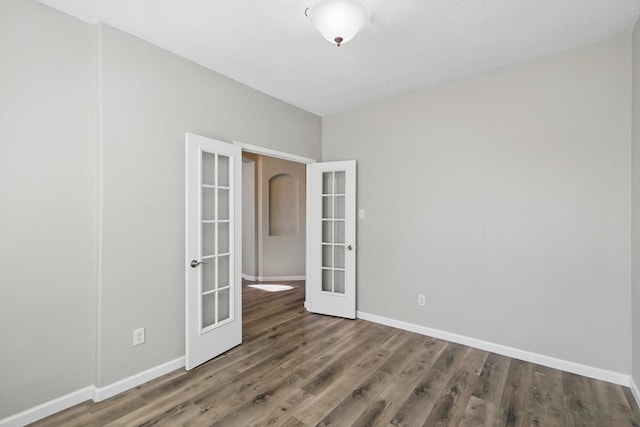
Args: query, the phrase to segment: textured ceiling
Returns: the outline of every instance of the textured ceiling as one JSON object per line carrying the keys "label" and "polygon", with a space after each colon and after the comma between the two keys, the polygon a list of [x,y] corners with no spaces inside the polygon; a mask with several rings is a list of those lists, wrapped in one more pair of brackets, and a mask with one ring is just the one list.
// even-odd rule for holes
{"label": "textured ceiling", "polygon": [[493,68],[526,61],[631,32],[640,10],[640,0],[360,0],[371,10],[372,20],[353,40],[338,48],[324,40],[305,16],[304,10],[318,0],[39,0],[45,4],[91,23],[102,21],[270,95],[319,115],[331,114],[388,97],[467,76]]}

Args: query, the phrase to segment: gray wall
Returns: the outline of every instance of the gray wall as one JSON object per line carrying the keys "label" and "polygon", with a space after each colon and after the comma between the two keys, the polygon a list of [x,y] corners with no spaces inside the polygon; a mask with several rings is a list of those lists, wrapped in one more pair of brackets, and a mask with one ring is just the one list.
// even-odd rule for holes
{"label": "gray wall", "polygon": [[[102,267],[102,296],[101,371],[97,384],[104,385],[184,355],[184,134],[190,132],[223,140],[236,140],[312,158],[320,157],[321,121],[319,117],[267,96],[108,26],[102,26],[102,37],[104,133],[104,233]],[[132,329],[146,327],[147,339],[145,345],[133,347],[131,343]]]}
{"label": "gray wall", "polygon": [[[622,373],[630,373],[631,359],[630,248],[630,199],[631,83],[630,36],[625,36],[533,62],[499,70],[323,119],[323,160],[352,159],[358,160],[358,207],[366,209],[366,219],[358,221],[358,310]],[[427,308],[417,307],[417,294],[426,294]]]}
{"label": "gray wall", "polygon": [[[112,28],[91,26],[28,0],[0,1],[0,318],[0,341],[12,345],[0,345],[0,419],[93,384],[103,386],[184,355],[184,133],[191,132],[224,140],[236,140],[317,159],[321,152],[321,118],[265,95]],[[132,347],[132,329],[146,327],[146,344]]]}
{"label": "gray wall", "polygon": [[[312,158],[320,158],[322,130],[324,159],[356,158],[359,163],[359,207],[368,211],[359,225],[359,310],[373,313],[624,373],[631,370],[630,226],[631,36],[621,38],[381,103],[324,119],[292,107],[111,28],[91,26],[27,0],[0,0],[0,342],[0,370],[0,419],[90,385],[106,385],[184,354],[184,192],[184,133],[188,131],[224,140],[236,140]],[[640,318],[633,317],[634,377],[640,378]],[[640,200],[640,150],[633,150],[634,204]],[[633,90],[635,148],[640,144],[638,83]],[[131,344],[132,328],[147,327],[147,343],[134,348]],[[640,285],[634,273],[633,312],[640,313]],[[634,75],[639,73],[639,30],[634,33]],[[633,248],[640,246],[636,231],[640,218],[633,210]],[[417,308],[416,294],[427,294],[427,309]],[[100,106],[102,126],[96,124]],[[634,268],[640,262],[634,249]]]}
{"label": "gray wall", "polygon": [[632,105],[633,115],[633,150],[632,163],[633,167],[632,176],[632,270],[633,274],[632,293],[632,325],[633,337],[632,342],[633,346],[632,351],[632,375],[636,384],[640,386],[640,22],[636,24],[632,39],[633,47],[632,51],[633,59],[632,73],[633,77]]}
{"label": "gray wall", "polygon": [[0,419],[38,404],[93,384],[94,362],[96,279],[96,104],[96,51],[94,29],[89,25],[35,3],[16,0],[0,2]]}

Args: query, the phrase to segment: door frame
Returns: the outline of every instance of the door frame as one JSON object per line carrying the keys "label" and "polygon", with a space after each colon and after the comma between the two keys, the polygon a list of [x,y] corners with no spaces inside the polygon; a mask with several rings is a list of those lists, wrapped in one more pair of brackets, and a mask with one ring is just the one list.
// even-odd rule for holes
{"label": "door frame", "polygon": [[[315,159],[309,158],[288,153],[242,142],[234,141],[232,143],[241,147],[242,152],[247,152],[281,159],[307,165],[319,162]],[[311,293],[309,287],[308,275],[310,271],[310,253],[311,249],[310,244],[310,234],[311,230],[310,225],[310,199],[307,193],[307,188],[305,185],[305,216],[306,220],[305,241],[305,296],[304,307],[308,310],[307,298]]]}

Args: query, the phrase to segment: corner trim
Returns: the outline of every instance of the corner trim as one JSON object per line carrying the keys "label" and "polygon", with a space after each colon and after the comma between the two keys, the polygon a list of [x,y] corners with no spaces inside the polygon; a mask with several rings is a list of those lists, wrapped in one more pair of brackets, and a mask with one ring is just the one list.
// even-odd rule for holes
{"label": "corner trim", "polygon": [[[469,346],[483,350],[561,370],[620,385],[629,386],[631,379],[629,375],[564,360],[503,345],[489,342],[436,329],[384,317],[360,311],[356,311],[357,318],[441,339]],[[634,395],[638,400],[638,394]]]}
{"label": "corner trim", "polygon": [[93,394],[93,399],[96,403],[149,381],[175,370],[185,366],[185,357],[183,356],[173,360],[149,369],[133,375],[129,377],[103,387],[96,387]]}
{"label": "corner trim", "polygon": [[640,389],[639,389],[637,384],[634,379],[632,375],[629,382],[629,386],[637,404],[640,405]]}
{"label": "corner trim", "polygon": [[19,413],[10,416],[0,420],[0,427],[20,427],[42,419],[63,410],[91,399],[94,392],[94,386],[89,386],[84,388],[57,398],[31,408]]}

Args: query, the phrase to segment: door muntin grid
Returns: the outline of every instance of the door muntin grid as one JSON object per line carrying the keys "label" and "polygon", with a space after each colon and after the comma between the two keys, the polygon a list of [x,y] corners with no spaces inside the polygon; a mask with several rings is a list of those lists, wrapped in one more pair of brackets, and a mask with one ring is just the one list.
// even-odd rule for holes
{"label": "door muntin grid", "polygon": [[345,238],[346,234],[345,205],[346,193],[345,186],[346,180],[345,171],[329,171],[322,174],[322,234],[321,287],[321,292],[345,296],[345,269],[346,245]]}
{"label": "door muntin grid", "polygon": [[232,259],[232,234],[233,224],[231,212],[232,201],[230,157],[218,154],[201,151],[200,234],[200,257],[201,263],[199,286],[200,300],[199,305],[201,334],[230,322],[234,319],[233,307],[234,293],[231,265]]}

